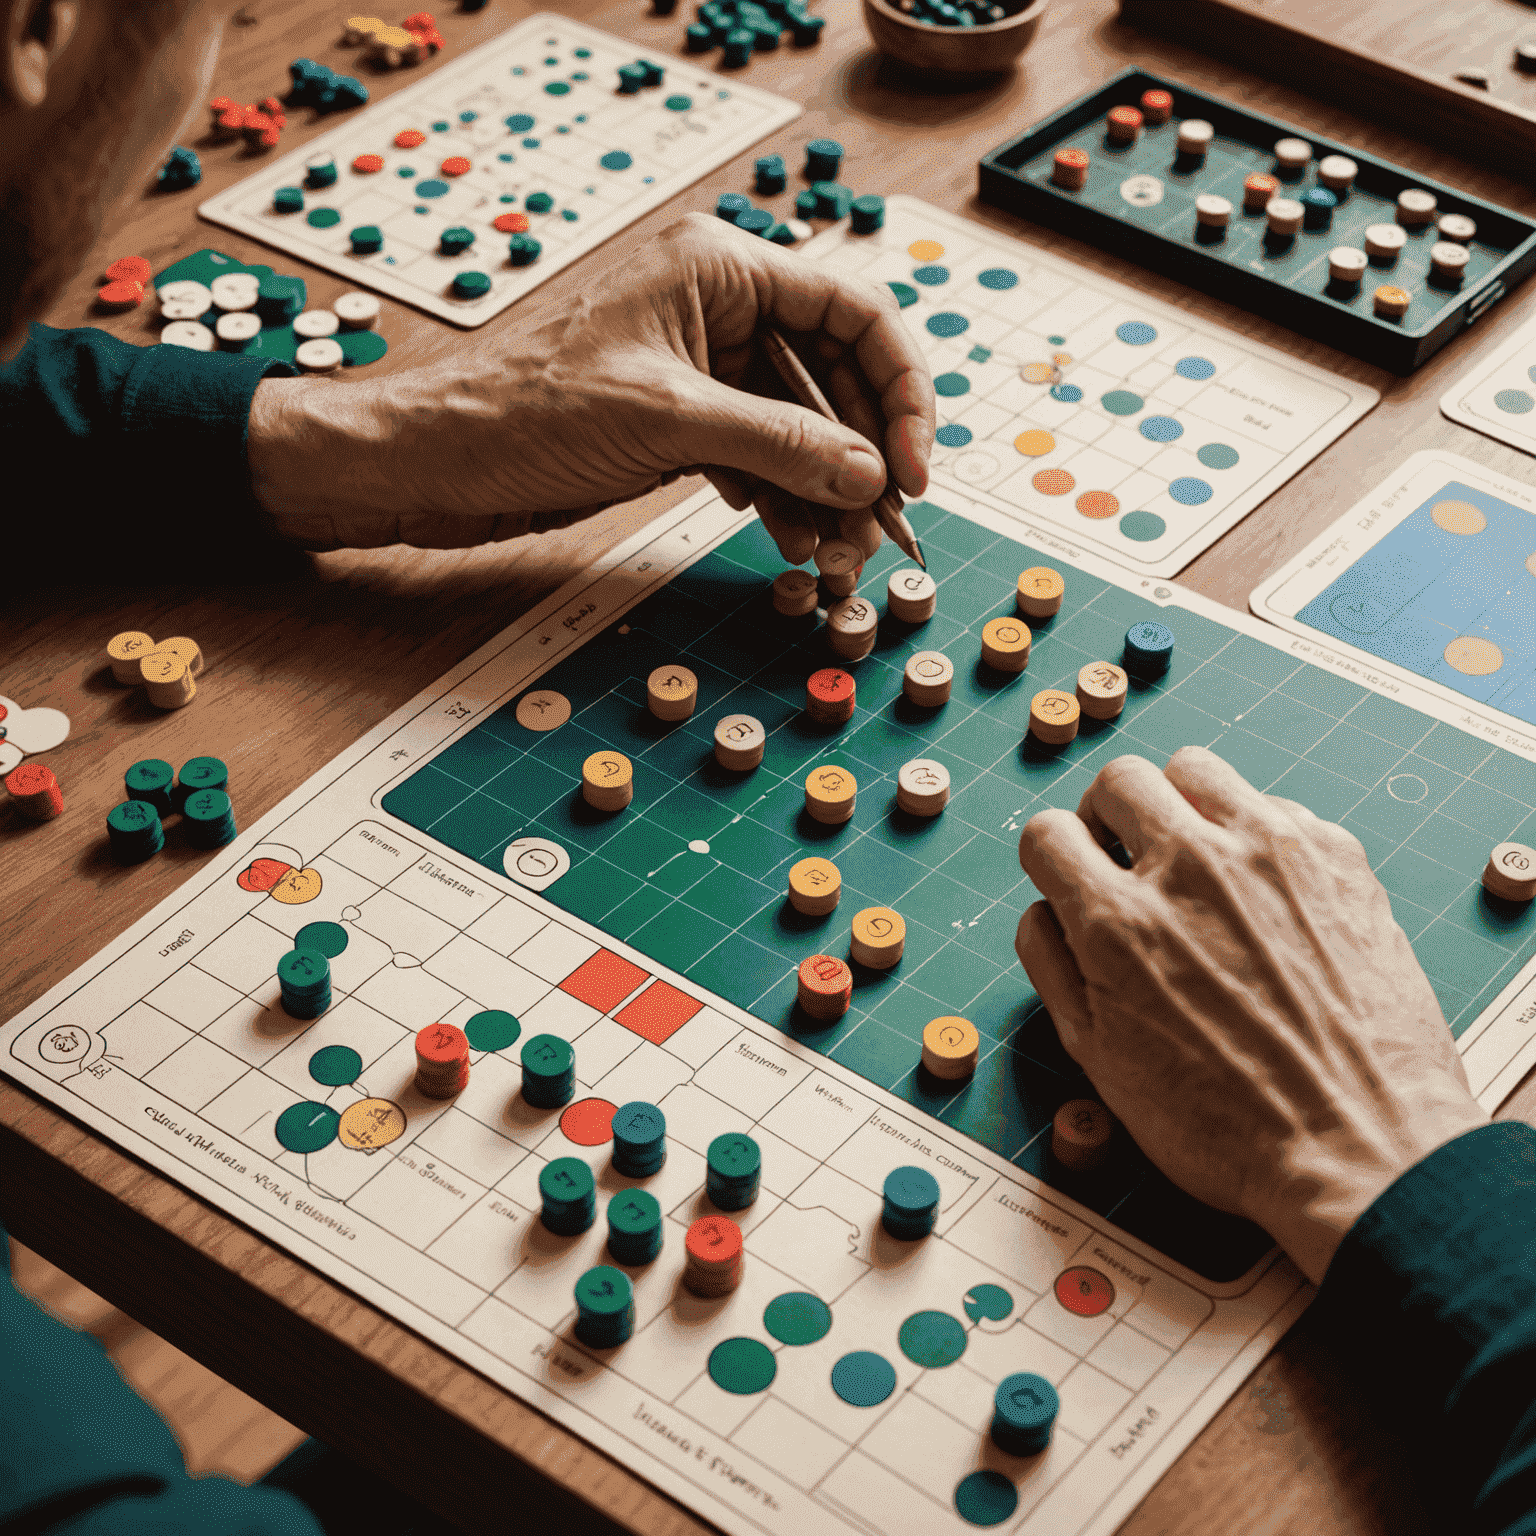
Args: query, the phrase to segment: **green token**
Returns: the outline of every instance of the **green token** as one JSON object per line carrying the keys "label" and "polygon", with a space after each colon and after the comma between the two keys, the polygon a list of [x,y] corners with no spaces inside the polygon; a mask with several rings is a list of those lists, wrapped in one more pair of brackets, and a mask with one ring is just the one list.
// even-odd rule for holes
{"label": "green token", "polygon": [[476,237],[474,231],[464,226],[453,226],[442,231],[439,237],[439,248],[442,254],[450,256],[459,255],[473,244]]}
{"label": "green token", "polygon": [[1009,1519],[1016,1511],[1019,1497],[1015,1485],[1003,1474],[994,1470],[986,1469],[970,1473],[958,1484],[954,1496],[955,1509],[968,1523],[983,1527],[995,1526]]}
{"label": "green token", "polygon": [[130,799],[156,803],[166,795],[172,783],[174,774],[170,763],[164,760],[148,759],[134,763],[124,775],[125,786]]}
{"label": "green token", "polygon": [[277,1139],[285,1149],[302,1154],[317,1152],[332,1142],[337,1135],[340,1119],[338,1112],[326,1105],[310,1101],[293,1104],[279,1116],[275,1127]]}
{"label": "green token", "polygon": [[323,954],[310,950],[297,948],[282,955],[277,966],[277,978],[284,989],[300,992],[315,991],[329,984],[330,969],[328,960]]}
{"label": "green token", "polygon": [[1008,1317],[1014,1307],[1013,1299],[1007,1291],[995,1284],[983,1283],[971,1287],[966,1294],[963,1304],[966,1315],[976,1322],[983,1320],[1000,1321]]}
{"label": "green token", "polygon": [[893,292],[901,308],[909,307],[917,302],[918,296],[916,289],[907,283],[896,281],[890,281],[887,285]]}
{"label": "green token", "polygon": [[348,932],[342,925],[327,920],[303,925],[295,936],[294,943],[296,949],[314,951],[330,959],[338,956],[346,950],[349,940]]}
{"label": "green token", "polygon": [[385,339],[375,331],[362,330],[351,332],[342,332],[332,338],[341,346],[346,366],[361,366],[377,361],[385,355],[388,349]]}
{"label": "green token", "polygon": [[732,1338],[722,1342],[713,1348],[708,1361],[708,1372],[715,1384],[728,1392],[739,1395],[750,1395],[765,1390],[774,1380],[776,1373],[776,1359],[772,1351],[758,1339]]}
{"label": "green token", "polygon": [[528,195],[525,199],[525,206],[528,211],[534,213],[545,213],[551,210],[554,202],[553,197],[547,192],[535,192]]}
{"label": "green token", "polygon": [[334,1045],[321,1048],[311,1056],[308,1066],[311,1077],[316,1081],[327,1086],[342,1086],[354,1082],[362,1070],[362,1059],[358,1052],[347,1046]]}
{"label": "green token", "polygon": [[340,222],[341,216],[340,212],[334,208],[322,207],[310,211],[307,216],[307,221],[312,227],[321,228],[331,228]]}
{"label": "green token", "polygon": [[454,296],[461,299],[472,299],[481,298],[490,291],[492,284],[488,275],[477,271],[465,271],[457,274],[452,281],[452,291]]}
{"label": "green token", "polygon": [[183,764],[177,776],[178,786],[189,793],[206,789],[228,790],[228,768],[222,760],[211,756],[193,757]]}
{"label": "green token", "polygon": [[476,1051],[491,1052],[501,1050],[514,1043],[521,1035],[521,1025],[518,1019],[510,1013],[499,1010],[488,1010],[475,1014],[464,1027],[470,1047]]}
{"label": "green token", "polygon": [[521,1057],[521,1063],[526,1074],[531,1073],[540,1078],[558,1078],[574,1068],[574,1050],[570,1043],[556,1035],[544,1034],[532,1038],[524,1046]]}
{"label": "green token", "polygon": [[591,1168],[579,1158],[564,1157],[553,1160],[544,1167],[539,1176],[539,1189],[542,1200],[548,1205],[564,1206],[591,1198],[596,1190]]}
{"label": "green token", "polygon": [[750,1137],[740,1133],[728,1133],[713,1139],[708,1147],[707,1158],[709,1171],[721,1178],[736,1180],[750,1178],[760,1172],[761,1154],[757,1143]]}
{"label": "green token", "polygon": [[530,265],[542,252],[542,244],[528,235],[519,233],[510,237],[508,248],[510,266],[519,267]]}
{"label": "green token", "polygon": [[275,191],[273,201],[273,211],[282,214],[289,214],[302,211],[304,204],[303,189],[296,187],[281,187]]}
{"label": "green token", "polygon": [[349,237],[354,254],[373,254],[381,250],[384,243],[383,231],[377,225],[362,225],[351,230]]}
{"label": "green token", "polygon": [[608,1207],[608,1220],[612,1231],[628,1237],[651,1232],[661,1222],[661,1209],[656,1197],[647,1191],[635,1189],[622,1192],[611,1200]]}
{"label": "green token", "polygon": [[631,1305],[633,1298],[633,1287],[627,1275],[617,1268],[604,1265],[587,1270],[576,1282],[575,1297],[578,1308],[584,1313],[600,1318],[612,1318],[621,1315]]}
{"label": "green token", "polygon": [[898,1332],[898,1342],[903,1352],[913,1363],[928,1369],[942,1368],[952,1364],[964,1353],[967,1342],[967,1332],[963,1325],[950,1315],[937,1311],[923,1311],[912,1315],[902,1323]]}
{"label": "green token", "polygon": [[151,827],[158,829],[159,817],[153,806],[143,801],[131,800],[120,804],[111,811],[107,819],[109,831],[127,834],[145,834]]}
{"label": "green token", "polygon": [[775,1297],[765,1309],[763,1321],[766,1329],[776,1340],[787,1345],[801,1346],[817,1342],[828,1334],[832,1325],[832,1312],[825,1302],[809,1292],[791,1292]]}

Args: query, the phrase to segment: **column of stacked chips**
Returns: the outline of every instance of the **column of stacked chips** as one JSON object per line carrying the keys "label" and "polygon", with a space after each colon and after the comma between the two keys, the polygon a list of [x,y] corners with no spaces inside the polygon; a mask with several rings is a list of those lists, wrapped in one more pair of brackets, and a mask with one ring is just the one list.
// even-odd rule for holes
{"label": "column of stacked chips", "polygon": [[928,1236],[932,1231],[937,1217],[941,1194],[938,1182],[930,1172],[916,1167],[902,1166],[892,1171],[884,1181],[882,1227],[891,1237],[904,1241],[912,1241]]}
{"label": "column of stacked chips", "polygon": [[750,1205],[758,1196],[761,1174],[761,1154],[757,1142],[743,1133],[727,1133],[712,1139],[707,1151],[706,1195],[719,1210],[738,1210]]}
{"label": "column of stacked chips", "polygon": [[608,1205],[609,1235],[607,1245],[608,1251],[617,1263],[636,1266],[649,1263],[659,1254],[662,1244],[663,1232],[661,1208],[655,1196],[644,1190],[627,1190],[615,1195]]}
{"label": "column of stacked chips", "polygon": [[462,1091],[469,1081],[469,1043],[465,1032],[454,1025],[438,1022],[419,1030],[415,1043],[417,1066],[415,1085],[419,1093],[430,1099],[448,1099]]}
{"label": "column of stacked chips", "polygon": [[[689,53],[701,53],[720,46],[724,49],[722,64],[726,67],[742,67],[754,52],[771,51],[778,47],[787,28],[796,46],[809,46],[818,42],[826,19],[809,13],[803,0],[764,0],[760,5],[753,0],[706,0],[696,8],[696,21],[686,29],[686,48]],[[652,0],[657,14],[671,14],[676,0]]]}
{"label": "column of stacked chips", "polygon": [[568,1103],[574,1094],[574,1052],[569,1042],[555,1035],[545,1034],[534,1037],[525,1044],[521,1057],[523,1097],[529,1105],[540,1108],[559,1108]]}
{"label": "column of stacked chips", "polygon": [[1059,1396],[1049,1381],[1035,1373],[1022,1372],[1006,1377],[995,1391],[991,1436],[998,1448],[1011,1455],[1021,1456],[1037,1454],[1047,1448],[1060,1406]]}
{"label": "column of stacked chips", "polygon": [[549,1162],[539,1174],[539,1187],[542,1205],[541,1221],[550,1232],[560,1236],[574,1236],[589,1230],[595,1219],[596,1210],[594,1177],[589,1166],[578,1157],[562,1157]]}
{"label": "column of stacked chips", "polygon": [[613,1140],[612,1162],[615,1171],[626,1177],[647,1177],[658,1172],[665,1163],[667,1152],[665,1136],[666,1124],[664,1113],[658,1106],[644,1101],[634,1101],[622,1105],[614,1115],[611,1128]]}
{"label": "column of stacked chips", "polygon": [[634,1323],[633,1287],[627,1275],[612,1266],[598,1266],[585,1272],[575,1284],[575,1297],[578,1313],[574,1331],[579,1342],[593,1349],[613,1348],[627,1341],[632,1335]]}
{"label": "column of stacked chips", "polygon": [[728,1294],[740,1285],[743,1259],[742,1235],[739,1226],[727,1217],[710,1214],[692,1223],[685,1236],[686,1261],[683,1282],[687,1289],[701,1298],[716,1298]]}
{"label": "column of stacked chips", "polygon": [[284,1010],[292,1017],[306,1019],[318,1018],[330,1006],[332,998],[330,965],[327,957],[316,950],[294,949],[282,956],[276,967]]}
{"label": "column of stacked chips", "polygon": [[227,793],[220,789],[205,789],[188,796],[182,807],[188,843],[199,849],[211,849],[225,846],[237,836],[237,828],[231,800]]}
{"label": "column of stacked chips", "polygon": [[41,763],[22,763],[4,779],[5,788],[21,814],[30,820],[40,822],[53,819],[63,813],[63,799],[61,790],[53,771]]}
{"label": "column of stacked chips", "polygon": [[143,861],[164,848],[164,837],[160,817],[152,805],[139,800],[128,800],[113,808],[107,818],[107,829],[111,853],[122,864],[135,864]]}

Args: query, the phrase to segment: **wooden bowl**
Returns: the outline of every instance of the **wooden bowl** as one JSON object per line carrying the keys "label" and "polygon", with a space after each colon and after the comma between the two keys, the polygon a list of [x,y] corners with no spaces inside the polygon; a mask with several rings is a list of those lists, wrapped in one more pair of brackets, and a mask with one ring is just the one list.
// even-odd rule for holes
{"label": "wooden bowl", "polygon": [[863,0],[863,16],[874,43],[882,52],[917,71],[951,75],[993,75],[1011,70],[1034,36],[1049,0],[1028,0],[1023,9],[1001,21],[969,28],[932,26],[905,15],[887,0]]}

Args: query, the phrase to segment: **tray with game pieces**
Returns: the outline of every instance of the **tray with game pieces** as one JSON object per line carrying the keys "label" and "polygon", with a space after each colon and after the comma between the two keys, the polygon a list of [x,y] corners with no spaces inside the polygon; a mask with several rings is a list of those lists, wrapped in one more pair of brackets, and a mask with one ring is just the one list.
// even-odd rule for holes
{"label": "tray with game pieces", "polygon": [[1399,374],[1411,373],[1512,290],[1536,265],[1536,222],[1353,147],[1138,69],[1130,69],[990,152],[978,164],[982,199],[1098,245]]}

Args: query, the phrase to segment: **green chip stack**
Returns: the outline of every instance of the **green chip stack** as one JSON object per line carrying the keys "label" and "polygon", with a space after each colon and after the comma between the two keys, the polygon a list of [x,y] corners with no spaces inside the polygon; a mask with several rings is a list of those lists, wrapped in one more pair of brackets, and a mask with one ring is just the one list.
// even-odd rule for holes
{"label": "green chip stack", "polygon": [[283,954],[276,967],[284,1009],[292,1017],[306,1019],[318,1018],[331,1005],[331,968],[327,957],[316,950],[295,949]]}
{"label": "green chip stack", "polygon": [[523,1096],[526,1102],[534,1107],[552,1109],[564,1106],[573,1098],[575,1084],[574,1051],[570,1043],[555,1035],[543,1034],[534,1037],[525,1044],[521,1055]]}
{"label": "green chip stack", "polygon": [[459,256],[475,242],[475,232],[467,227],[461,226],[453,226],[442,231],[439,237],[439,249],[441,254],[448,256]]}
{"label": "green chip stack", "polygon": [[539,1174],[539,1187],[542,1204],[541,1221],[550,1232],[562,1236],[574,1236],[589,1230],[596,1219],[595,1185],[591,1169],[580,1158],[564,1157],[549,1162]]}
{"label": "green chip stack", "polygon": [[761,1154],[757,1142],[743,1133],[727,1133],[712,1140],[707,1152],[706,1193],[717,1209],[726,1211],[742,1209],[754,1202],[759,1192],[761,1172]]}
{"label": "green chip stack", "polygon": [[176,786],[172,793],[172,801],[177,810],[181,808],[189,796],[200,790],[213,789],[228,791],[228,767],[222,760],[211,756],[199,756],[188,760],[179,770]]}
{"label": "green chip stack", "polygon": [[648,1263],[655,1259],[661,1250],[663,1234],[661,1206],[655,1196],[644,1190],[627,1190],[615,1195],[609,1203],[607,1214],[609,1227],[608,1252],[617,1263],[634,1266]]}
{"label": "green chip stack", "polygon": [[188,843],[200,849],[210,849],[225,846],[235,838],[237,830],[231,799],[223,789],[205,789],[188,796],[183,806]]}
{"label": "green chip stack", "polygon": [[129,800],[142,802],[152,807],[160,818],[170,814],[174,808],[172,797],[173,769],[168,761],[156,759],[146,759],[134,763],[126,772],[124,778],[125,789]]}
{"label": "green chip stack", "polygon": [[991,1437],[999,1449],[1011,1455],[1021,1456],[1037,1454],[1048,1447],[1060,1404],[1059,1396],[1049,1381],[1036,1374],[1025,1372],[1007,1376],[995,1391]]}
{"label": "green chip stack", "polygon": [[514,267],[522,267],[530,265],[541,253],[542,247],[540,242],[528,235],[519,233],[510,237],[508,246],[509,262]]}
{"label": "green chip stack", "polygon": [[122,864],[135,864],[143,861],[164,848],[164,838],[160,817],[153,805],[145,801],[131,799],[115,807],[106,818],[111,853]]}
{"label": "green chip stack", "polygon": [[810,189],[814,197],[814,209],[816,217],[839,220],[849,215],[853,194],[849,188],[831,180],[817,180]]}
{"label": "green chip stack", "polygon": [[632,1336],[634,1321],[633,1287],[629,1279],[622,1271],[610,1266],[598,1266],[585,1272],[577,1281],[574,1293],[578,1311],[574,1332],[579,1342],[593,1349],[613,1348],[627,1341]]}
{"label": "green chip stack", "polygon": [[667,1153],[665,1136],[666,1126],[665,1115],[658,1106],[644,1101],[632,1101],[621,1106],[615,1114],[611,1126],[613,1141],[612,1161],[615,1172],[627,1177],[647,1177],[659,1171],[665,1162]]}
{"label": "green chip stack", "polygon": [[476,271],[464,271],[455,275],[452,282],[451,290],[454,297],[464,300],[481,299],[491,290],[491,279],[487,274]]}
{"label": "green chip stack", "polygon": [[383,232],[378,225],[362,225],[351,230],[349,237],[353,254],[360,255],[375,254],[382,250],[384,242]]}
{"label": "green chip stack", "polygon": [[936,1220],[941,1194],[937,1180],[927,1170],[905,1165],[893,1170],[884,1181],[882,1223],[884,1229],[891,1237],[904,1241],[913,1241],[930,1235]]}

